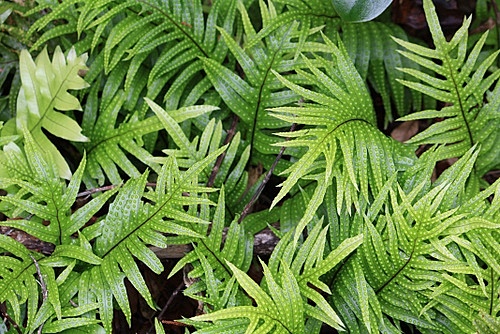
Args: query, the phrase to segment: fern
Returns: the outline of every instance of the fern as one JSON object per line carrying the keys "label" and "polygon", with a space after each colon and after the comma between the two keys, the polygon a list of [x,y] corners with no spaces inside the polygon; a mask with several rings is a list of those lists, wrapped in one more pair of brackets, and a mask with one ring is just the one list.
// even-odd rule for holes
{"label": "fern", "polygon": [[[25,154],[17,150],[4,162],[14,177],[1,179],[2,184],[9,185],[17,185],[19,189],[15,196],[2,196],[2,203],[8,203],[17,208],[12,210],[12,219],[27,213],[35,217],[31,219],[25,216],[23,220],[12,220],[3,222],[3,225],[15,227],[25,231],[43,241],[56,244],[64,244],[69,243],[72,235],[80,230],[88,221],[106,202],[116,190],[109,191],[104,195],[94,199],[75,213],[71,213],[71,209],[76,199],[85,167],[85,158],[66,187],[62,185],[65,183],[60,180],[56,169],[50,159],[46,159],[35,143],[30,133],[25,132]],[[25,161],[24,169],[20,169],[19,161]],[[43,225],[44,221],[51,222],[47,225]]]}
{"label": "fern", "polygon": [[[416,325],[422,332],[473,332],[474,314],[479,316],[479,312],[491,312],[488,305],[497,303],[486,290],[487,272],[480,268],[468,243],[462,239],[470,234],[488,235],[499,228],[497,222],[477,211],[473,213],[473,206],[461,205],[459,212],[450,199],[455,199],[456,193],[465,188],[466,175],[470,173],[477,154],[471,151],[451,169],[444,182],[438,182],[435,187],[423,195],[419,195],[421,186],[405,195],[399,187],[399,195],[389,188],[390,206],[375,220],[376,211],[371,210],[369,217],[358,218],[358,224],[362,224],[366,236],[363,245],[338,276],[338,284],[334,284],[333,302],[346,320],[350,322],[348,327],[363,332],[396,331],[388,319],[395,319]],[[475,304],[466,312],[461,312],[467,303]],[[468,171],[463,172],[462,167],[466,167]],[[481,198],[488,195],[489,190]],[[385,246],[383,240],[388,240]]]}
{"label": "fern", "polygon": [[[376,22],[348,23],[337,1],[277,0],[273,1],[67,0],[34,2],[27,7],[9,3],[0,5],[0,49],[8,66],[0,72],[0,130],[0,224],[7,235],[0,235],[0,299],[5,331],[111,333],[122,318],[135,332],[131,288],[154,310],[161,306],[141,266],[159,275],[165,266],[154,250],[180,244],[190,248],[167,275],[186,274],[185,295],[198,302],[200,315],[180,320],[199,333],[319,333],[324,325],[354,333],[446,333],[497,332],[499,321],[500,244],[500,181],[490,181],[499,165],[498,122],[500,95],[498,52],[488,35],[468,38],[471,17],[448,42],[443,35],[431,0],[423,1],[435,48],[409,43],[406,34],[382,17]],[[393,125],[391,115],[407,115],[399,120],[439,119],[404,145],[387,137],[379,128]],[[260,239],[272,231],[278,244],[254,262]],[[435,176],[436,161],[457,156],[453,164]],[[151,315],[151,326],[161,333],[163,313]],[[42,252],[32,250],[25,238],[46,246]],[[25,47],[42,50],[34,62]],[[483,1],[476,11],[485,18]],[[262,270],[263,278],[255,279],[254,270]],[[372,103],[380,95],[382,106]]]}
{"label": "fern", "polygon": [[[295,254],[289,250],[294,247],[291,232],[281,240],[276,249],[275,253],[278,257],[271,259],[269,267],[261,261],[264,272],[263,288],[258,286],[254,281],[238,268],[229,262],[227,262],[240,286],[255,300],[257,306],[237,306],[194,317],[188,323],[194,324],[198,321],[214,321],[229,319],[238,319],[244,317],[249,319],[249,323],[242,324],[239,320],[223,322],[213,327],[220,329],[234,326],[247,327],[246,332],[304,333],[305,329],[306,318],[311,317],[339,329],[343,326],[341,321],[322,296],[313,287],[329,292],[329,290],[318,278],[327,272],[361,244],[363,235],[346,240],[323,259],[324,243],[326,236],[326,229],[321,230],[321,225],[318,224],[304,243],[302,248]],[[214,328],[209,327],[196,333],[203,333],[213,332]],[[316,308],[308,304],[308,298],[316,304]]]}
{"label": "fern", "polygon": [[77,122],[70,117],[55,110],[81,110],[80,104],[76,98],[68,93],[68,89],[83,89],[89,85],[78,75],[79,71],[86,69],[86,55],[78,57],[74,49],[70,50],[66,58],[58,47],[51,63],[46,49],[38,56],[35,64],[27,51],[22,51],[20,58],[20,71],[22,86],[19,93],[16,118],[11,120],[3,129],[6,135],[22,135],[22,131],[30,131],[36,142],[47,154],[51,155],[54,162],[58,167],[59,174],[68,179],[72,176],[68,165],[57,149],[42,131],[42,128],[55,135],[65,139],[76,141],[85,141],[89,139],[81,134],[81,129]]}
{"label": "fern", "polygon": [[460,157],[470,148],[476,144],[481,144],[481,155],[485,154],[485,159],[481,159],[483,165],[478,167],[478,177],[497,165],[500,152],[498,146],[494,144],[497,134],[493,133],[498,126],[498,118],[495,114],[496,99],[492,101],[492,106],[483,103],[483,99],[487,91],[500,76],[500,69],[488,75],[487,70],[495,61],[500,51],[493,52],[480,63],[479,56],[488,34],[488,31],[480,38],[471,51],[467,54],[467,30],[471,22],[471,18],[466,19],[460,29],[448,43],[445,38],[439,25],[438,19],[433,6],[431,2],[424,2],[426,15],[436,49],[430,49],[397,39],[398,43],[410,51],[400,52],[406,57],[444,78],[434,77],[428,74],[412,69],[400,69],[423,82],[419,83],[403,80],[401,82],[412,89],[428,95],[449,105],[440,110],[426,110],[403,117],[399,120],[410,120],[436,118],[441,117],[443,121],[433,124],[426,130],[413,137],[409,142],[419,144],[428,143],[446,145],[442,158]]}
{"label": "fern", "polygon": [[[353,203],[359,207],[359,199],[352,195],[359,191],[366,201],[371,199],[369,192],[377,193],[390,174],[400,170],[398,155],[403,156],[404,148],[386,138],[376,128],[376,121],[371,100],[364,84],[340,42],[338,47],[325,37],[326,43],[335,57],[338,68],[342,68],[342,72],[335,72],[327,60],[319,58],[327,69],[327,74],[321,71],[304,58],[312,74],[298,70],[299,74],[319,87],[321,92],[314,92],[294,84],[276,73],[277,77],[286,85],[312,102],[300,107],[282,107],[273,109],[275,117],[311,127],[300,130],[292,134],[295,139],[282,144],[286,147],[306,146],[308,150],[297,162],[286,171],[289,175],[278,195],[274,199],[272,207],[282,199],[301,178],[309,178],[317,181],[318,185],[303,217],[298,225],[297,233],[300,233],[324,198],[327,188],[335,176],[337,187],[337,206],[340,210],[345,197],[347,208]],[[379,168],[382,162],[386,165],[386,173]],[[337,158],[337,154],[343,156]]]}

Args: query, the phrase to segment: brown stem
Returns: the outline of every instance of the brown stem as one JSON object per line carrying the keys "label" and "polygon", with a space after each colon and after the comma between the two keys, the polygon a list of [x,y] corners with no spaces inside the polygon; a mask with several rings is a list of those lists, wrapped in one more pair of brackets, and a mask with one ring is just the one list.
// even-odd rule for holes
{"label": "brown stem", "polygon": [[[282,146],[279,153],[276,158],[271,167],[267,173],[264,179],[252,197],[243,210],[238,221],[240,224],[248,214],[251,208],[260,196],[265,187],[272,175],[274,171],[286,148],[285,146]],[[290,129],[290,133],[294,131],[297,123],[293,123]],[[290,140],[287,137],[286,140]]]}
{"label": "brown stem", "polygon": [[[226,150],[219,155],[213,168],[211,174],[207,183],[207,187],[212,187],[215,181],[215,179],[219,171],[226,154]],[[234,136],[236,131],[236,127],[239,119],[238,116],[234,115],[231,127],[227,132],[227,135],[225,139],[224,144],[225,145],[231,142]]]}

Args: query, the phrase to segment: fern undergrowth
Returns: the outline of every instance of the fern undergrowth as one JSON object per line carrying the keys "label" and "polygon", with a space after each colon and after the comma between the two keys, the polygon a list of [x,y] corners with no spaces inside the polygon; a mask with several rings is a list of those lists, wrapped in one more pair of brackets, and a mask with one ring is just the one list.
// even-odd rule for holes
{"label": "fern undergrowth", "polygon": [[[351,333],[499,333],[500,323],[500,181],[487,182],[484,175],[500,169],[500,70],[497,66],[500,51],[485,47],[489,42],[488,32],[469,40],[470,16],[453,36],[444,36],[432,0],[422,1],[434,46],[414,42],[404,31],[386,20],[358,23],[342,21],[329,1],[275,0],[160,1],[68,0],[0,4],[0,48],[2,55],[0,114],[0,208],[2,215],[0,241],[0,300],[3,319],[1,333],[113,333],[117,311],[133,326],[129,292],[133,288],[155,313],[151,322],[158,333],[164,330],[156,317],[160,309],[140,265],[160,275],[165,267],[155,250],[186,244],[189,248],[169,273],[169,278],[182,271],[193,282],[182,292],[202,305],[199,316],[180,319],[188,333],[318,333],[326,327]],[[384,132],[396,119],[401,122],[417,121],[428,126],[403,144]],[[259,255],[254,243],[263,229],[270,229],[276,241],[268,255]],[[49,248],[44,252],[8,235],[15,230]],[[437,176],[433,174],[437,163],[447,159],[455,162]],[[263,272],[260,280],[249,274],[256,267]],[[263,187],[279,183],[277,193]]]}

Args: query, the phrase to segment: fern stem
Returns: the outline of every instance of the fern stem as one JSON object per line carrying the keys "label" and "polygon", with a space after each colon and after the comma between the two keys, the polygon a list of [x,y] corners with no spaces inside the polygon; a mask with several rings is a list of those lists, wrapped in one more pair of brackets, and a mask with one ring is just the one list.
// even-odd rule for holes
{"label": "fern stem", "polygon": [[110,186],[106,186],[89,189],[85,191],[78,193],[76,197],[78,198],[81,197],[86,197],[98,192],[101,192],[114,189],[115,188],[120,186],[122,185],[108,185]]}
{"label": "fern stem", "polygon": [[[248,214],[251,208],[256,201],[259,197],[264,189],[274,171],[286,148],[286,147],[282,146],[276,158],[271,167],[267,173],[264,179],[252,197],[243,210],[238,220],[240,224]],[[289,132],[293,132],[295,129],[297,124],[295,122],[291,127]],[[286,138],[287,141],[290,138]]]}
{"label": "fern stem", "polygon": [[453,85],[458,101],[462,118],[464,122],[468,134],[470,147],[472,147],[474,144],[472,133],[470,126],[466,117],[466,112],[464,109],[462,98],[460,94],[459,88],[455,78],[453,69],[451,65],[451,60],[450,62],[448,55],[445,60],[446,60],[446,64],[449,70],[450,77],[453,81]]}
{"label": "fern stem", "polygon": [[[211,174],[207,183],[207,187],[212,187],[215,181],[215,179],[219,171],[221,165],[226,155],[226,151],[223,151],[218,157],[214,166],[212,170]],[[225,139],[224,144],[225,145],[229,144],[232,140],[236,132],[236,127],[240,118],[237,115],[233,115],[233,120],[231,126],[231,128],[227,131],[227,135]]]}

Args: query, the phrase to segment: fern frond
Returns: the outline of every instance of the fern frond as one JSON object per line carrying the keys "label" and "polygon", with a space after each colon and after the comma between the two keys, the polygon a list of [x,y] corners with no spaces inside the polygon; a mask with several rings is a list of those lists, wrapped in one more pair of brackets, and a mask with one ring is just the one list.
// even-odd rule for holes
{"label": "fern frond", "polygon": [[[36,281],[36,268],[33,259],[38,260],[43,256],[39,254],[29,252],[25,247],[8,236],[0,235],[0,247],[4,252],[8,252],[15,256],[0,256],[1,267],[0,284],[0,301],[7,302],[14,318],[17,323],[22,323],[21,312],[21,305],[26,304],[29,319],[33,319],[38,309],[39,293],[38,283]],[[47,268],[44,270],[49,271],[53,268]]]}
{"label": "fern frond", "polygon": [[[256,306],[237,306],[224,309],[191,318],[189,323],[195,324],[199,321],[216,321],[230,319],[246,318],[250,319],[246,324],[246,332],[260,331],[264,333],[273,332],[296,333],[303,333],[305,329],[306,318],[315,318],[337,329],[342,328],[342,322],[317,290],[330,291],[318,278],[323,275],[334,267],[358,247],[362,241],[362,235],[346,240],[336,249],[323,258],[324,248],[327,229],[321,229],[321,224],[317,224],[298,252],[293,250],[292,230],[281,240],[274,251],[268,266],[261,261],[264,272],[264,278],[260,287],[249,277],[245,273],[229,262],[227,262],[240,285],[256,303]],[[202,329],[200,333],[207,333],[207,329]],[[316,305],[309,305],[310,301]]]}
{"label": "fern frond", "polygon": [[[79,75],[79,71],[87,68],[85,64],[88,55],[77,56],[74,49],[70,49],[67,58],[57,46],[51,63],[46,47],[34,62],[29,53],[25,50],[21,51],[20,62],[20,73],[22,84],[17,101],[17,116],[9,121],[10,125],[6,125],[3,130],[2,135],[16,134],[22,137],[23,131],[29,131],[42,151],[51,156],[53,161],[56,165],[60,176],[69,179],[71,174],[68,164],[54,145],[43,132],[42,128],[54,135],[64,139],[75,141],[85,141],[89,139],[82,135],[80,126],[76,121],[67,115],[56,111],[82,110],[79,101],[73,96],[69,94],[68,90],[82,89],[89,86]],[[6,129],[10,131],[5,133]]]}
{"label": "fern frond", "polygon": [[[271,71],[276,70],[282,73],[292,72],[298,64],[292,60],[299,47],[304,51],[322,51],[320,43],[305,42],[301,45],[293,40],[300,36],[301,32],[297,28],[297,24],[292,22],[283,25],[259,41],[247,46],[243,50],[225,30],[220,30],[226,44],[244,71],[244,79],[215,60],[202,58],[205,70],[215,88],[232,111],[239,116],[246,129],[245,138],[251,148],[253,157],[254,151],[264,154],[276,154],[278,149],[270,145],[277,140],[271,136],[270,132],[285,127],[287,123],[272,117],[264,110],[268,108],[288,104],[298,100],[299,96],[285,89],[284,85],[275,79]],[[261,14],[265,16],[262,29],[266,29],[268,22],[277,17],[276,11],[272,2],[267,5],[262,0],[260,4]],[[241,13],[245,33],[251,37],[255,35],[255,30],[241,1],[238,7]],[[305,37],[309,37],[315,30],[308,31]]]}
{"label": "fern frond", "polygon": [[[492,312],[491,305],[498,305],[488,289],[498,281],[497,260],[499,255],[497,249],[496,232],[500,226],[497,221],[498,208],[491,211],[491,215],[485,215],[483,210],[474,210],[472,204],[455,207],[458,190],[463,188],[468,176],[472,171],[472,167],[465,171],[460,166],[473,166],[474,157],[470,152],[459,161],[455,171],[442,182],[437,183],[428,191],[422,194],[424,183],[406,194],[399,187],[397,192],[389,188],[389,203],[379,207],[379,215],[372,213],[362,219],[365,239],[355,256],[344,266],[333,284],[333,303],[350,330],[377,332],[393,327],[388,319],[394,319],[415,325],[422,332],[472,332],[481,314]],[[495,190],[490,189],[475,200],[475,207]],[[483,202],[483,208],[490,207]]]}
{"label": "fern frond", "polygon": [[[8,162],[10,169],[21,171],[16,178],[3,179],[2,182],[19,186],[19,191],[13,196],[1,196],[2,202],[10,204],[17,208],[13,210],[12,217],[24,217],[24,220],[13,219],[2,222],[2,225],[18,228],[39,239],[47,242],[57,244],[68,243],[72,235],[80,230],[88,221],[106,202],[117,190],[113,190],[95,198],[77,211],[72,212],[72,207],[76,199],[85,168],[85,156],[80,165],[67,186],[58,176],[58,172],[50,160],[50,156],[46,156],[42,153],[29,132],[25,132],[24,136],[25,140],[25,156],[21,151],[15,160]],[[33,217],[27,218],[28,213]]]}
{"label": "fern frond", "polygon": [[[489,107],[482,102],[486,93],[500,77],[500,70],[496,70],[488,75],[488,69],[495,61],[500,51],[493,52],[480,63],[479,56],[487,36],[487,32],[480,38],[471,51],[467,53],[468,28],[471,22],[471,18],[466,19],[461,27],[450,41],[446,41],[440,26],[435,9],[431,1],[424,1],[424,7],[435,46],[435,50],[397,39],[395,41],[409,51],[400,51],[403,55],[421,66],[444,78],[435,77],[417,70],[406,68],[400,70],[422,81],[418,82],[403,80],[399,81],[414,90],[421,92],[447,104],[442,110],[426,110],[405,116],[400,120],[410,120],[434,118],[444,118],[444,120],[433,124],[429,128],[413,137],[409,142],[417,144],[427,143],[445,145],[442,158],[460,157],[470,148],[476,144],[482,144],[481,140],[485,141],[485,149],[482,154],[490,155],[489,164],[492,155],[498,157],[499,151],[497,147],[492,147],[491,141],[481,134],[484,130],[485,126],[489,129],[498,128],[498,117],[493,116]],[[482,167],[480,176],[486,172]]]}
{"label": "fern frond", "polygon": [[[155,307],[152,298],[134,258],[144,263],[156,273],[163,271],[163,265],[150,249],[144,245],[148,244],[158,247],[166,247],[167,239],[162,233],[168,233],[193,237],[202,237],[196,231],[184,226],[187,222],[197,224],[209,224],[206,220],[184,211],[183,205],[194,206],[212,203],[198,196],[198,193],[212,191],[212,189],[198,186],[196,176],[226,148],[222,147],[191,166],[188,170],[181,172],[176,164],[174,158],[170,158],[162,168],[159,175],[156,190],[144,193],[147,180],[147,172],[136,179],[132,179],[125,183],[111,204],[106,218],[99,223],[99,232],[95,240],[94,253],[103,259],[101,264],[82,273],[78,295],[85,301],[99,303],[99,310],[105,329],[110,333],[113,314],[113,299],[115,300],[130,323],[131,313],[123,280],[127,278],[144,298],[150,307]],[[88,232],[92,235],[93,225],[83,231],[84,236]],[[191,196],[183,196],[187,192]],[[144,196],[147,200],[143,201]]]}
{"label": "fern frond", "polygon": [[[233,265],[242,270],[247,271],[251,263],[253,254],[253,237],[245,231],[243,227],[235,220],[230,225],[225,232],[225,197],[224,188],[221,189],[211,226],[203,225],[192,226],[195,224],[189,223],[184,227],[194,229],[198,234],[198,236],[190,236],[168,237],[168,243],[191,243],[195,244],[195,249],[184,256],[175,266],[169,274],[171,276],[180,270],[187,264],[192,264],[194,269],[189,272],[189,277],[202,280],[190,286],[186,293],[194,298],[199,299],[196,294],[212,288],[212,291],[209,290],[209,295],[218,300],[219,292],[231,288],[226,288],[226,285],[230,285],[232,274],[231,268],[227,266],[226,261],[231,261]],[[218,282],[215,288],[210,283],[211,274],[218,278]],[[203,300],[212,305],[220,307],[221,302],[215,302],[207,298]],[[202,217],[207,220],[211,219],[209,218],[206,208]],[[208,264],[211,268],[210,275],[204,269]],[[224,247],[221,247],[222,241],[225,236]],[[203,260],[201,256],[207,261],[207,265],[203,264]]]}
{"label": "fern frond", "polygon": [[[403,153],[406,148],[384,136],[376,127],[376,121],[371,99],[363,81],[351,61],[341,41],[338,47],[325,37],[326,42],[335,58],[336,62],[332,63],[322,58],[316,58],[323,63],[327,72],[322,72],[303,56],[303,58],[312,74],[301,70],[296,70],[300,75],[319,88],[319,92],[306,89],[291,82],[277,73],[277,78],[294,91],[312,102],[300,107],[279,107],[271,110],[274,116],[287,121],[306,125],[304,129],[297,131],[292,135],[293,139],[279,144],[288,147],[307,147],[307,150],[294,165],[287,169],[288,179],[282,184],[282,188],[271,205],[276,205],[292,188],[298,180],[306,178],[317,181],[318,185],[303,218],[298,224],[297,235],[301,232],[323,200],[327,188],[335,177],[337,188],[337,207],[339,211],[345,198],[347,209],[353,204],[359,207],[359,199],[353,195],[359,192],[367,202],[373,197],[369,193],[377,193],[389,176],[403,168],[401,157],[412,155]],[[382,164],[388,168],[384,171],[380,168]]]}

